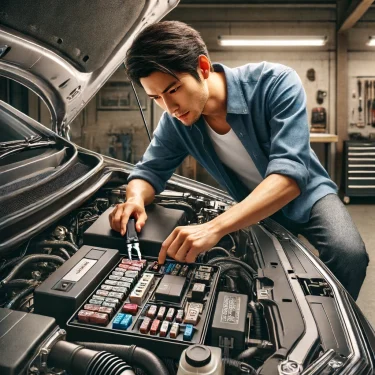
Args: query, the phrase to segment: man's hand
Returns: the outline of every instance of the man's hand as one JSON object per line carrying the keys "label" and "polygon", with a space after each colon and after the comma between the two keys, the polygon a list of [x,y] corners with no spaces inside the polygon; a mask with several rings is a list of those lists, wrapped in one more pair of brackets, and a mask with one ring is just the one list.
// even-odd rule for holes
{"label": "man's hand", "polygon": [[129,219],[132,215],[136,221],[136,229],[139,233],[145,224],[147,217],[145,210],[144,203],[142,199],[134,200],[130,199],[124,203],[116,205],[116,206],[109,216],[109,220],[111,228],[121,233],[122,237],[126,232],[126,227]]}
{"label": "man's hand", "polygon": [[208,250],[218,243],[222,236],[215,227],[209,222],[204,224],[178,227],[170,234],[168,238],[164,241],[159,254],[158,261],[159,264],[164,264],[167,255],[172,258],[180,262],[185,262],[189,263],[194,262],[198,254]]}

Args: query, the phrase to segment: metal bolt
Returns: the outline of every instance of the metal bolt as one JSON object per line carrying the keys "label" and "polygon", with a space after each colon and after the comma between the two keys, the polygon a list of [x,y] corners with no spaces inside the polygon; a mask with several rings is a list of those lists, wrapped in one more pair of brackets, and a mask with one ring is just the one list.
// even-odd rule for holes
{"label": "metal bolt", "polygon": [[296,375],[300,374],[300,371],[301,369],[299,364],[293,361],[286,361],[282,362],[279,368],[280,369],[279,373],[282,375]]}
{"label": "metal bolt", "polygon": [[335,369],[339,368],[343,366],[343,362],[335,360],[332,360],[327,364],[334,369]]}
{"label": "metal bolt", "polygon": [[29,371],[33,374],[37,375],[38,373],[39,375],[39,371],[37,367],[36,366],[32,366]]}

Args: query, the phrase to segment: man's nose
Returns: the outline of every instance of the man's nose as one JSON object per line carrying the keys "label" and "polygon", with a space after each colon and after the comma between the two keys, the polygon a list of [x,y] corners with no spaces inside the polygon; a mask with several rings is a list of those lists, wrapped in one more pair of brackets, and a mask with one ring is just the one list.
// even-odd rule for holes
{"label": "man's nose", "polygon": [[176,103],[172,100],[167,98],[163,98],[166,109],[169,114],[172,115],[177,112],[178,107],[177,103]]}

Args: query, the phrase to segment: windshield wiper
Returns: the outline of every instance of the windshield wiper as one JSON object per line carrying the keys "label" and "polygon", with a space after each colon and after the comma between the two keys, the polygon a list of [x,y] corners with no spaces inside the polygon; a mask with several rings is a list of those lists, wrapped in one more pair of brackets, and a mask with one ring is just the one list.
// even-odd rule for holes
{"label": "windshield wiper", "polygon": [[33,149],[37,148],[50,147],[57,144],[56,142],[49,139],[48,138],[43,140],[42,136],[32,136],[23,140],[12,141],[0,143],[0,160],[8,156],[19,152],[25,150]]}

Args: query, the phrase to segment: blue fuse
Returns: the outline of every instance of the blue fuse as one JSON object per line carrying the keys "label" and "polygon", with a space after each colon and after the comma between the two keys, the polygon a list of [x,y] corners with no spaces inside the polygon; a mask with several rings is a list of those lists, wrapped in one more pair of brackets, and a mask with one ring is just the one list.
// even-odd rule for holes
{"label": "blue fuse", "polygon": [[121,328],[120,324],[123,319],[125,316],[126,315],[122,313],[118,313],[120,314],[117,314],[112,323],[112,328],[117,329],[121,329]]}
{"label": "blue fuse", "polygon": [[193,325],[189,324],[188,323],[185,327],[185,330],[183,335],[183,339],[187,341],[191,341],[192,337],[193,337],[194,329]]}
{"label": "blue fuse", "polygon": [[120,323],[120,327],[118,328],[125,330],[132,324],[132,315],[128,314],[124,314],[124,318],[122,319]]}
{"label": "blue fuse", "polygon": [[167,263],[169,264],[166,264],[164,271],[165,274],[169,274],[171,269],[172,264],[171,263]]}
{"label": "blue fuse", "polygon": [[169,273],[171,273],[174,269],[176,265],[176,263],[171,263],[170,266]]}

